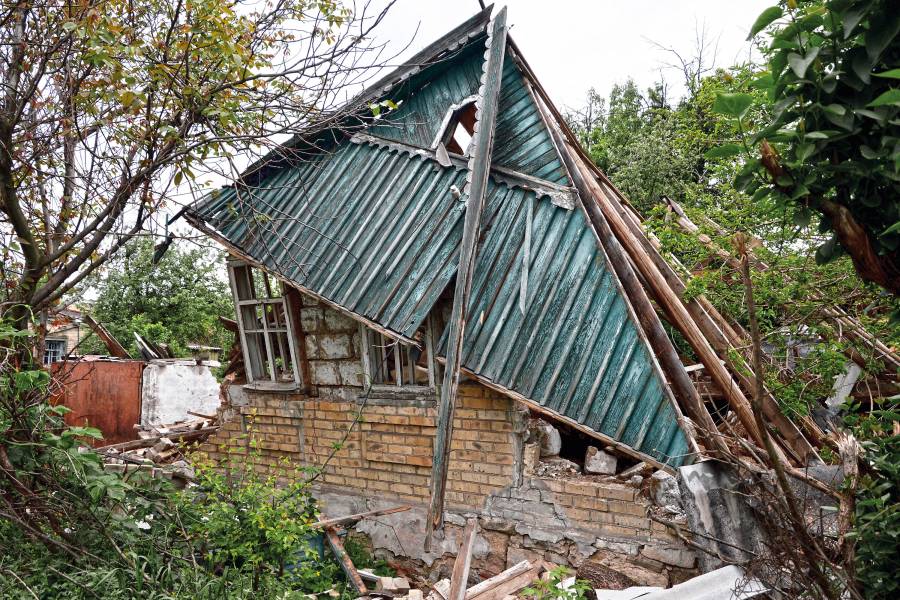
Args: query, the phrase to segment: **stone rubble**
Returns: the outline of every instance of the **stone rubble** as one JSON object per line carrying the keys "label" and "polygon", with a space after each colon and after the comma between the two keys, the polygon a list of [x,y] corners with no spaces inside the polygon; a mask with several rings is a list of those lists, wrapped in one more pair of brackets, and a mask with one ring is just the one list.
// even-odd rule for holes
{"label": "stone rubble", "polygon": [[610,475],[615,474],[618,461],[617,457],[594,446],[589,446],[586,451],[584,462],[584,472],[588,474],[593,474]]}

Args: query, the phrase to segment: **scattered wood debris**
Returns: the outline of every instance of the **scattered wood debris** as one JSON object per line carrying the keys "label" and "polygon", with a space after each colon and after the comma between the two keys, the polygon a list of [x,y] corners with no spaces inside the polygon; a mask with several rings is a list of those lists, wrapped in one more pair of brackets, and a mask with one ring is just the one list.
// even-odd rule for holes
{"label": "scattered wood debris", "polygon": [[[465,592],[464,600],[503,600],[508,596],[514,595],[540,578],[543,573],[549,572],[553,566],[543,561],[532,562],[525,560],[496,575],[469,588]],[[427,597],[427,600],[450,600],[450,579],[444,579],[436,583]]]}
{"label": "scattered wood debris", "polygon": [[187,446],[202,442],[219,428],[215,417],[204,415],[200,418],[155,426],[134,426],[138,431],[139,439],[95,448],[97,452],[104,456],[104,461],[108,470],[126,473],[149,468],[155,477],[158,470],[164,476],[184,484],[194,479],[194,471],[186,458]]}

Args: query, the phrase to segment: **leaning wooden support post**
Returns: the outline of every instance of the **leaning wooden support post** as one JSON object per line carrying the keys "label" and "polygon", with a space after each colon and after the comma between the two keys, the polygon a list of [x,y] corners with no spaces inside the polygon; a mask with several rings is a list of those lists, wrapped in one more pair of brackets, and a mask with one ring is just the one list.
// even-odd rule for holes
{"label": "leaning wooden support post", "polygon": [[485,199],[492,152],[499,94],[506,43],[506,11],[505,6],[489,24],[481,86],[476,103],[477,120],[474,133],[465,194],[467,202],[448,338],[446,367],[440,395],[431,484],[431,497],[426,527],[426,547],[430,547],[433,533],[442,527],[444,498],[453,426],[453,417],[460,375],[462,347],[467,319],[467,307],[471,290],[481,218]]}
{"label": "leaning wooden support post", "polygon": [[339,537],[337,531],[334,527],[326,527],[324,530],[327,540],[334,555],[351,584],[359,595],[368,595],[368,590],[352,561],[347,554]]}
{"label": "leaning wooden support post", "polygon": [[466,527],[463,531],[459,548],[451,576],[451,580],[449,594],[447,600],[464,600],[466,596],[467,583],[471,564],[471,560],[478,528],[477,526],[478,522],[476,518],[470,518]]}
{"label": "leaning wooden support post", "polygon": [[[692,299],[686,299],[686,284],[649,240],[634,213],[627,209],[624,196],[608,181],[600,180],[601,188],[611,197],[618,201],[611,203],[626,225],[664,278],[666,283],[684,303],[687,310],[702,333],[719,356],[725,360],[731,371],[746,391],[753,390],[753,385],[748,376],[742,370],[743,365],[734,365],[731,353],[744,345],[735,332],[728,327],[723,318],[702,294]],[[786,449],[790,451],[799,464],[805,464],[811,459],[819,459],[815,449],[791,420],[784,415],[771,395],[767,393],[765,406],[767,419],[775,426],[782,438],[786,443]]]}

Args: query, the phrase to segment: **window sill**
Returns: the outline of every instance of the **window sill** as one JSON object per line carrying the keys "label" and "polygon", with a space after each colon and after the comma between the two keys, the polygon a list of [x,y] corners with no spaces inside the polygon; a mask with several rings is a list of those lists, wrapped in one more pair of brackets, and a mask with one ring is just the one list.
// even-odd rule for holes
{"label": "window sill", "polygon": [[412,406],[426,408],[432,408],[436,406],[437,394],[433,388],[425,386],[372,385],[369,390],[361,393],[358,397],[358,402],[378,406],[390,405],[399,406]]}
{"label": "window sill", "polygon": [[260,392],[282,393],[289,394],[303,392],[304,387],[294,382],[290,383],[284,382],[260,381],[256,381],[247,383],[242,386],[245,390]]}

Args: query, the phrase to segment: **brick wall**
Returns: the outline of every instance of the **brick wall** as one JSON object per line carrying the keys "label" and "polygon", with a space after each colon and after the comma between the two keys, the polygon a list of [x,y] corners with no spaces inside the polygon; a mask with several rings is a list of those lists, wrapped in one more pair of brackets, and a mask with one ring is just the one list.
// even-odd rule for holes
{"label": "brick wall", "polygon": [[[311,395],[245,389],[248,403],[238,408],[239,417],[226,422],[216,436],[211,437],[201,449],[212,460],[222,461],[227,447],[244,455],[253,442],[259,451],[253,458],[261,470],[270,469],[285,457],[298,465],[315,467],[325,465],[320,481],[325,485],[345,487],[368,493],[387,494],[401,500],[426,501],[429,496],[436,414],[433,402],[363,399],[360,337],[358,323],[304,295],[300,318],[309,367]],[[455,416],[446,499],[448,507],[481,508],[488,496],[512,484],[518,478],[516,459],[525,423],[513,400],[471,381],[460,385],[460,401]]]}
{"label": "brick wall", "polygon": [[[406,545],[394,550],[430,562],[448,555],[411,551],[413,544],[421,544],[421,527],[429,494],[437,409],[429,401],[369,398],[363,401],[360,337],[358,324],[324,305],[304,297],[301,318],[311,383],[308,395],[245,389],[247,401],[200,449],[212,460],[223,461],[229,453],[251,461],[260,472],[270,472],[284,459],[297,466],[325,467],[318,480],[318,496],[350,503],[361,511],[378,503],[410,502],[421,515],[397,514],[394,529],[382,538],[388,545],[404,527],[408,528]],[[445,506],[456,513],[479,514],[490,552],[480,559],[489,574],[524,558],[541,558],[576,565],[588,559],[629,574],[637,583],[665,585],[673,569],[691,568],[694,559],[667,531],[647,517],[649,503],[631,486],[583,480],[535,478],[522,458],[527,414],[511,399],[469,380],[461,385],[456,409]],[[451,543],[445,551],[452,553],[457,546]]]}

